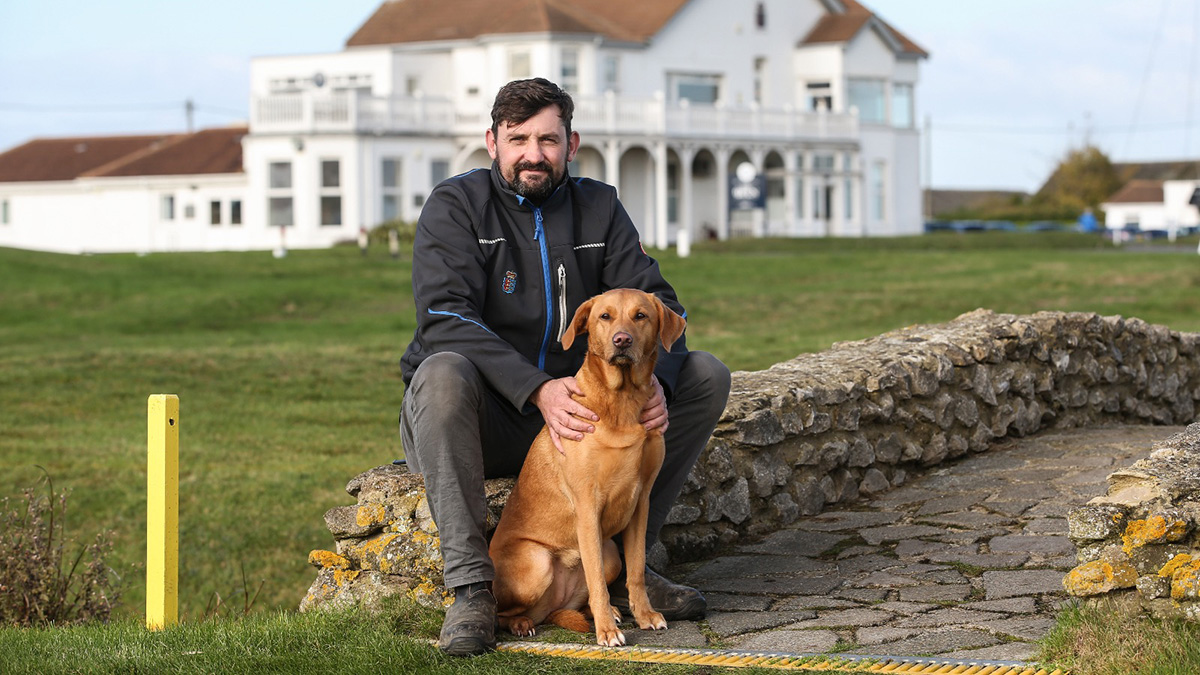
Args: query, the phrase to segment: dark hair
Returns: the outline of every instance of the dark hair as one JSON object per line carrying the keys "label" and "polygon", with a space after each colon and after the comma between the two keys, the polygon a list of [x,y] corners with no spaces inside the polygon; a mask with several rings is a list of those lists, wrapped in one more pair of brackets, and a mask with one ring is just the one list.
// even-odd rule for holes
{"label": "dark hair", "polygon": [[518,125],[524,123],[549,105],[559,106],[559,115],[565,126],[568,137],[571,133],[571,123],[574,105],[570,95],[554,83],[541,77],[512,81],[501,88],[497,93],[491,113],[493,134],[497,134],[501,122],[511,125]]}

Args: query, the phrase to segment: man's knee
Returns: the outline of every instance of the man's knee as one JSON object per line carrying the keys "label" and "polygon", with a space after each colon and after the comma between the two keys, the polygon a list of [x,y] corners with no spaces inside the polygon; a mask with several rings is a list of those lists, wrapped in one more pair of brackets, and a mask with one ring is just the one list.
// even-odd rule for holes
{"label": "man's knee", "polygon": [[717,414],[723,411],[726,404],[731,387],[731,372],[726,365],[710,353],[698,351],[689,352],[684,368],[691,385],[696,388],[697,398],[707,401]]}
{"label": "man's knee", "polygon": [[450,404],[467,403],[477,407],[482,389],[482,376],[474,364],[464,356],[453,352],[439,352],[428,357],[417,367],[408,391],[424,400],[431,399]]}

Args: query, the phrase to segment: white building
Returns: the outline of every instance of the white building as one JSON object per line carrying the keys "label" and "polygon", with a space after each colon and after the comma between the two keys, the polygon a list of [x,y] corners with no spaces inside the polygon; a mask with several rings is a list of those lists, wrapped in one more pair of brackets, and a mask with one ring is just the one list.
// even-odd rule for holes
{"label": "white building", "polygon": [[1132,179],[1100,206],[1105,211],[1105,227],[1110,229],[1173,235],[1182,229],[1193,229],[1200,225],[1200,211],[1191,201],[1200,189],[1200,178],[1179,178],[1165,180],[1143,179]]}
{"label": "white building", "polygon": [[[921,233],[920,140],[915,124],[915,91],[924,50],[854,0],[569,0],[498,6],[489,0],[392,0],[383,4],[337,53],[257,58],[251,66],[251,119],[242,144],[241,172],[112,178],[83,175],[23,180],[4,168],[11,152],[0,155],[0,244],[57,250],[141,250],[275,247],[283,231],[289,247],[324,246],[353,237],[359,229],[395,219],[415,220],[431,188],[448,175],[490,164],[483,141],[494,93],[509,80],[542,75],[563,85],[577,102],[573,126],[583,138],[572,172],[613,183],[648,245],[665,247],[686,231],[692,239],[749,233],[788,236],[850,236]],[[755,219],[729,209],[730,176],[746,162],[768,178],[765,218]],[[208,209],[215,202],[240,204],[240,225],[211,224]],[[119,203],[106,195],[123,190],[121,218],[95,216]],[[103,247],[84,235],[96,229],[111,243]],[[168,217],[168,203],[193,214]]]}

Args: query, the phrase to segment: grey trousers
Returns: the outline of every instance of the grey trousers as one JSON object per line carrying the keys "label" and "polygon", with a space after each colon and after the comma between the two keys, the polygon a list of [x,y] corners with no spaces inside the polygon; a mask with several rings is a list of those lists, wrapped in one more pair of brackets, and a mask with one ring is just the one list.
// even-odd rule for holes
{"label": "grey trousers", "polygon": [[[445,351],[427,358],[417,369],[403,399],[400,421],[403,446],[411,471],[423,474],[429,507],[438,529],[444,566],[444,585],[449,588],[495,578],[485,536],[486,508],[483,479],[517,475],[531,443],[545,423],[539,413],[522,414],[487,385],[481,374],[465,356]],[[651,492],[647,548],[656,540],[669,512],[724,409],[730,389],[730,370],[715,357],[705,352],[690,352],[681,370],[669,406],[669,426],[665,437],[666,451],[664,463]]]}

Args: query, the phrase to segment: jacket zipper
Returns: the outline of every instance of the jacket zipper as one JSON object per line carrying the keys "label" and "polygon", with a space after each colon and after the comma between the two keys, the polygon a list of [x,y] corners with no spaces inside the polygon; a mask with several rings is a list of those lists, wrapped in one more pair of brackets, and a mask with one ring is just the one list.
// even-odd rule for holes
{"label": "jacket zipper", "polygon": [[548,251],[543,224],[543,215],[540,207],[533,207],[535,226],[534,238],[539,242],[543,275],[546,317],[543,341],[539,353],[538,368],[544,370],[553,324],[553,296]]}
{"label": "jacket zipper", "polygon": [[558,298],[559,322],[559,329],[557,335],[556,341],[561,341],[562,337],[566,330],[568,321],[567,314],[567,278],[566,274],[565,263],[560,260],[557,267],[558,287],[559,294]]}

